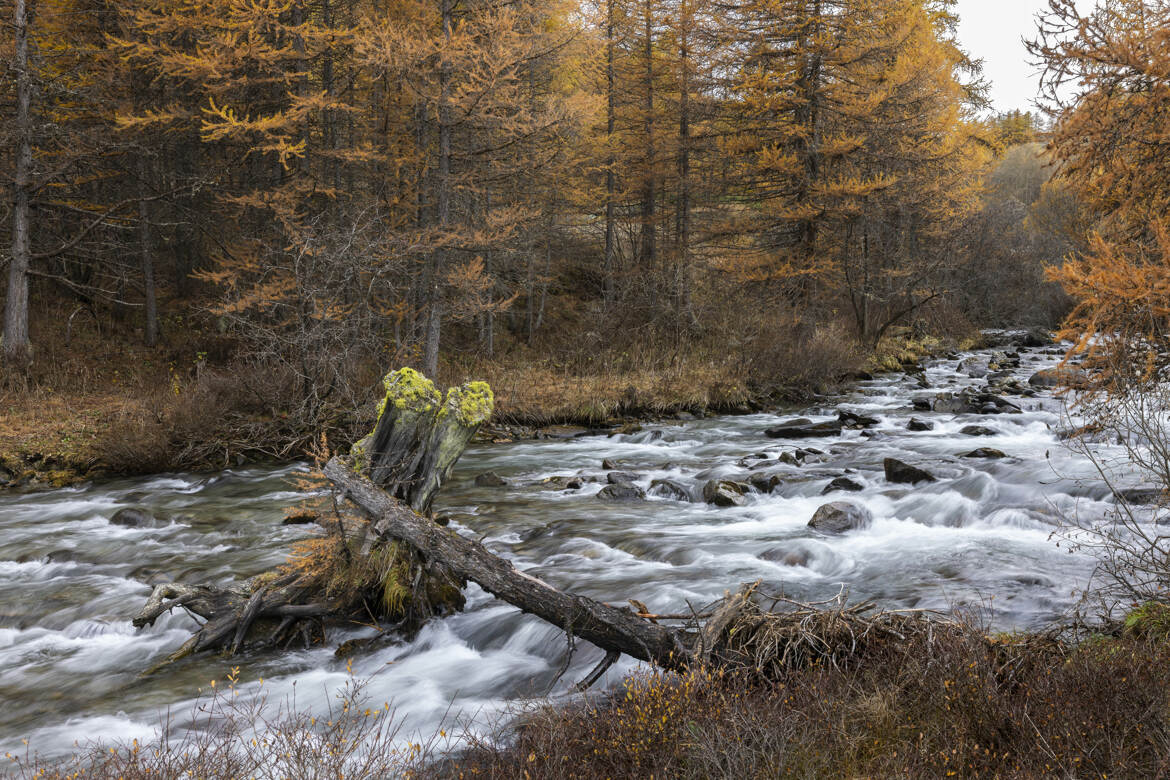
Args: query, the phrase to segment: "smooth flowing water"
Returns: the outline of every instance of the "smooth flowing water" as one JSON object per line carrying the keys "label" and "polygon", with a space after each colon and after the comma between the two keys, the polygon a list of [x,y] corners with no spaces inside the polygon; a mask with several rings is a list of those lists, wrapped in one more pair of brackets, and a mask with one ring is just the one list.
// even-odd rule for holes
{"label": "smooth flowing water", "polygon": [[[891,607],[947,608],[977,603],[1000,628],[1034,627],[1062,614],[1088,577],[1093,561],[1058,546],[1052,536],[1061,517],[1104,518],[1114,501],[1087,459],[1067,449],[1055,433],[1070,424],[1057,398],[1013,398],[1024,413],[986,416],[911,411],[912,400],[985,383],[958,370],[958,358],[927,364],[928,390],[901,374],[865,381],[823,406],[775,413],[652,424],[635,434],[474,446],[465,454],[439,502],[458,531],[481,539],[517,566],[566,589],[615,603],[636,598],[658,611],[680,611],[709,602],[743,582],[761,579],[769,589],[808,599],[832,597],[844,583],[854,599],[871,598]],[[232,470],[213,476],[172,475],[0,498],[0,749],[20,749],[23,738],[43,754],[69,752],[76,740],[151,738],[164,711],[185,712],[198,689],[239,664],[246,694],[263,684],[272,698],[295,692],[298,706],[323,706],[350,674],[333,648],[362,631],[332,636],[327,647],[188,661],[147,679],[138,674],[182,644],[194,623],[179,611],[140,633],[129,624],[155,582],[228,582],[257,574],[282,560],[287,543],[306,532],[279,522],[296,495],[287,479],[302,466]],[[352,659],[352,674],[367,679],[372,697],[393,702],[405,724],[404,736],[429,733],[456,715],[485,724],[518,700],[562,693],[600,659],[597,648],[579,648],[565,677],[553,684],[567,651],[563,632],[498,601],[471,585],[466,612],[429,623],[413,641],[387,645]],[[614,503],[596,497],[605,481],[604,458],[638,475],[641,488],[668,477],[698,493],[709,478],[741,479],[761,471],[782,478],[772,494],[751,493],[745,506],[728,508],[651,496],[642,502]],[[834,420],[839,408],[874,416],[881,422],[866,435],[852,429],[832,438],[803,441],[768,439],[764,430],[792,416]],[[820,534],[806,525],[820,504],[843,499],[864,504],[876,518],[871,527],[839,535]],[[881,463],[891,456],[932,471],[939,481],[915,486],[887,484]],[[123,507],[142,507],[169,521],[160,528],[127,528],[108,522]],[[1024,350],[1019,379],[1058,362],[1053,350]],[[821,495],[830,479],[846,475],[863,485],[862,492]],[[600,478],[577,489],[557,489],[544,480],[558,474]],[[509,481],[506,487],[475,487],[474,475],[492,470]],[[995,447],[1009,456],[998,460],[957,457],[977,447]],[[794,466],[777,458],[802,447],[821,450]],[[988,426],[995,434],[976,438],[959,432],[969,424]],[[934,424],[931,431],[908,431],[911,416]],[[632,667],[628,662],[607,674],[611,685]]]}

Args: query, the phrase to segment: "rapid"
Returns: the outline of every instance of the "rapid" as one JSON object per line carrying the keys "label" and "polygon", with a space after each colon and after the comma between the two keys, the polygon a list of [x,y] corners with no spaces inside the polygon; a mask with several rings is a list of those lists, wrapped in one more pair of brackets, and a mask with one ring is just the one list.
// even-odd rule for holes
{"label": "rapid", "polygon": [[[483,539],[490,549],[556,586],[615,603],[635,598],[658,612],[678,612],[700,607],[749,580],[805,601],[833,597],[844,585],[853,599],[874,599],[882,605],[946,610],[972,606],[997,629],[1037,628],[1073,606],[1093,567],[1093,559],[1060,546],[1054,534],[1063,518],[1103,522],[1116,501],[1089,459],[1065,445],[1058,433],[1079,423],[1050,391],[1009,399],[1022,413],[986,414],[924,410],[939,393],[985,387],[984,371],[968,369],[992,357],[983,350],[926,362],[923,379],[903,374],[879,375],[806,409],[650,423],[635,433],[474,445],[465,453],[435,507],[459,532]],[[372,699],[391,702],[403,723],[403,739],[454,726],[491,727],[518,702],[564,693],[602,657],[597,648],[579,647],[566,674],[555,681],[567,651],[564,633],[469,586],[466,612],[428,623],[413,640],[382,643],[347,660],[333,655],[340,641],[372,633],[362,628],[333,634],[326,646],[188,660],[148,678],[139,674],[182,644],[194,623],[180,610],[139,632],[129,622],[158,581],[226,583],[258,574],[283,560],[289,542],[306,534],[304,527],[280,525],[285,510],[298,496],[289,482],[305,465],[240,469],[209,475],[175,474],[0,497],[0,749],[62,755],[88,739],[151,739],[166,711],[182,717],[201,688],[239,665],[244,696],[264,689],[270,698],[296,697],[297,707],[324,707],[351,674],[365,680]],[[768,438],[764,431],[796,416],[822,423],[843,411],[876,418],[876,425],[817,439]],[[817,508],[834,499],[862,503],[875,517],[871,526],[835,536],[807,526]],[[760,474],[779,477],[772,492],[749,491],[743,506],[719,507],[702,502],[702,486],[710,479],[742,480]],[[616,502],[597,497],[606,482],[606,459],[650,494],[643,500]],[[1013,376],[1025,386],[1032,373],[1059,363],[1060,349],[1022,349]],[[934,483],[890,484],[883,475],[883,460],[892,457],[925,469],[938,478]],[[145,508],[161,522],[135,528],[108,522],[125,507]],[[654,494],[654,480],[672,480],[695,500]],[[822,494],[830,480],[846,475],[861,490]],[[981,446],[1002,451],[1004,458],[958,457]],[[507,485],[476,486],[475,476],[495,471]],[[615,685],[634,664],[623,660],[602,684]],[[1120,447],[1096,444],[1102,458],[1120,459]],[[978,437],[960,432],[971,424],[991,429]],[[931,425],[931,430],[907,430],[911,417]]]}

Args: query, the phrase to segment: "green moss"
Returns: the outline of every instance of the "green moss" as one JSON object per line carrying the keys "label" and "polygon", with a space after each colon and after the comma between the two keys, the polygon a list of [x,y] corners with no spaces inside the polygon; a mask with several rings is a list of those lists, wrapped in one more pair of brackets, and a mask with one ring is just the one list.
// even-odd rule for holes
{"label": "green moss", "polygon": [[362,473],[369,467],[369,451],[373,441],[373,434],[372,432],[356,442],[352,447],[350,451],[352,466],[357,473]]}
{"label": "green moss", "polygon": [[491,416],[494,405],[494,397],[488,383],[480,381],[467,383],[460,387],[449,390],[447,398],[443,411],[452,410],[457,416],[458,421],[464,426],[477,426],[487,421]]}
{"label": "green moss", "polygon": [[404,367],[388,374],[384,377],[383,382],[386,394],[379,406],[378,419],[380,420],[391,401],[398,410],[408,409],[422,414],[431,411],[441,403],[442,398],[432,381],[413,369]]}
{"label": "green moss", "polygon": [[1167,641],[1170,637],[1170,604],[1158,602],[1147,602],[1128,613],[1124,620],[1124,627],[1126,634],[1136,637],[1150,639],[1161,642]]}

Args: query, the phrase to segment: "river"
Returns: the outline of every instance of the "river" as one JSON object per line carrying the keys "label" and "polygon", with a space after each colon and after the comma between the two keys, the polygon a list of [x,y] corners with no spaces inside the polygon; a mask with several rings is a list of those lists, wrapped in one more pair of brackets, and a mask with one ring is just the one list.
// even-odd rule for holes
{"label": "river", "polygon": [[[961,359],[987,360],[987,351],[928,362],[925,389],[913,376],[881,375],[811,408],[650,424],[634,434],[475,445],[464,456],[436,506],[460,532],[483,538],[491,549],[558,586],[610,602],[636,598],[658,611],[678,611],[709,602],[742,582],[762,579],[769,589],[808,599],[831,597],[844,584],[854,599],[871,598],[887,606],[941,609],[976,605],[993,625],[1005,629],[1036,627],[1059,616],[1074,603],[1092,568],[1093,560],[1058,546],[1053,534],[1061,517],[1104,518],[1113,506],[1110,490],[1096,480],[1094,464],[1059,441],[1057,430],[1070,426],[1062,401],[1044,392],[1034,398],[1011,397],[1023,413],[984,415],[913,411],[912,401],[985,384],[958,367]],[[200,687],[239,664],[244,695],[261,687],[276,699],[295,693],[298,706],[323,707],[351,672],[332,650],[363,630],[334,635],[327,647],[188,661],[146,680],[137,675],[183,643],[194,622],[179,612],[140,632],[129,624],[156,581],[225,582],[259,573],[282,560],[286,544],[307,532],[279,522],[297,495],[287,480],[305,466],[246,468],[209,475],[169,475],[0,497],[0,749],[23,751],[22,738],[44,755],[67,753],[76,740],[151,738],[163,712],[185,713]],[[352,658],[352,674],[367,679],[371,697],[395,704],[407,736],[461,721],[485,728],[517,702],[562,693],[601,658],[597,648],[580,647],[565,677],[553,684],[567,648],[562,632],[495,600],[472,585],[465,613],[429,623],[413,641],[386,645]],[[744,506],[724,508],[660,497],[616,504],[596,497],[605,480],[604,458],[637,475],[643,489],[656,479],[673,479],[698,494],[707,479],[767,472],[781,477],[772,494],[750,493]],[[877,426],[816,440],[769,439],[763,431],[791,417],[833,420],[840,409],[877,417]],[[840,535],[821,534],[806,525],[816,509],[831,499],[863,503],[876,518],[870,527]],[[881,465],[888,456],[928,469],[939,481],[915,486],[886,483]],[[143,507],[168,521],[159,528],[129,528],[108,522],[123,507]],[[1056,349],[1030,349],[1013,372],[1021,381],[1059,360]],[[555,490],[543,481],[558,474],[600,478],[577,489]],[[821,495],[830,479],[846,475],[861,485],[861,492]],[[510,483],[503,487],[476,487],[474,476],[492,470]],[[1002,460],[956,457],[979,446],[1006,453]],[[817,449],[795,465],[776,459],[803,447]],[[610,686],[634,666],[625,660],[608,672]],[[974,437],[959,432],[972,423],[988,427],[993,435]],[[928,432],[906,429],[912,416],[934,425]],[[1101,444],[1103,457],[1119,458],[1120,450]]]}

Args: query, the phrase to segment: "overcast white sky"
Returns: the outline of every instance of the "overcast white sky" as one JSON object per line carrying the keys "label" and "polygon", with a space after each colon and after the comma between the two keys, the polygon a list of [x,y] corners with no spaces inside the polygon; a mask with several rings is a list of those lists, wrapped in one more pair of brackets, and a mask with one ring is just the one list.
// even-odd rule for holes
{"label": "overcast white sky", "polygon": [[[957,6],[960,17],[959,38],[965,49],[973,56],[984,60],[984,76],[992,82],[990,95],[996,111],[1007,111],[1012,109],[1031,110],[1038,86],[1038,69],[1028,63],[1028,56],[1021,39],[1034,37],[1036,13],[1047,6],[1047,0],[958,0]],[[1093,6],[1093,0],[1078,0],[1078,9],[1083,13]]]}

